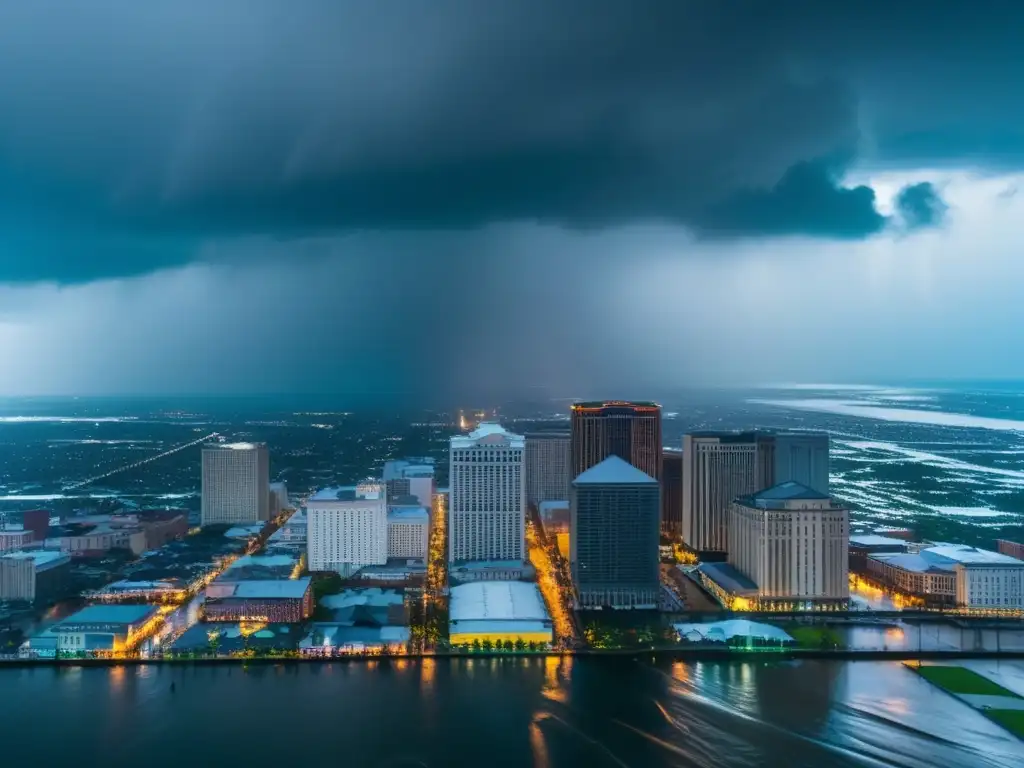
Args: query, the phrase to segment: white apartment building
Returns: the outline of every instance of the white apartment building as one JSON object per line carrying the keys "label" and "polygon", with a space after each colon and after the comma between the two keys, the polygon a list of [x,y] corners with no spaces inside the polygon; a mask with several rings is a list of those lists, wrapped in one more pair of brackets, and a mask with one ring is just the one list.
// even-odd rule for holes
{"label": "white apartment building", "polygon": [[472,433],[451,438],[450,450],[449,543],[449,561],[454,562],[488,560],[525,561],[525,532],[524,437],[508,432],[497,423],[483,422]]}
{"label": "white apartment building", "polygon": [[723,553],[728,551],[728,527],[729,513],[733,500],[740,496],[761,490],[764,479],[759,471],[757,435],[753,433],[702,432],[683,435],[682,522],[682,539],[687,546],[699,553]]}
{"label": "white apartment building", "polygon": [[938,545],[928,550],[935,555],[948,558],[956,563],[953,567],[955,574],[955,601],[958,608],[992,611],[1024,611],[1024,562],[1008,555],[967,546],[949,545]]}
{"label": "white apartment building", "polygon": [[386,489],[382,483],[365,483],[355,486],[329,488],[319,491],[308,499],[306,506],[308,567],[310,571],[335,571],[347,576],[365,566],[386,564],[388,554],[388,513]]}
{"label": "white apartment building", "polygon": [[430,517],[426,509],[419,507],[391,507],[387,517],[387,554],[389,558],[426,560],[428,554]]}
{"label": "white apartment building", "polygon": [[226,443],[205,445],[202,451],[202,481],[201,522],[203,526],[218,524],[243,525],[259,523],[270,519],[269,453],[266,445],[261,443]]}
{"label": "white apartment building", "polygon": [[435,489],[435,471],[434,460],[428,457],[397,460],[390,460],[386,462],[383,471],[383,479],[387,489],[388,498],[393,500],[402,496],[415,496],[420,505],[429,509],[432,502]]}
{"label": "white apartment building", "polygon": [[570,475],[571,451],[571,440],[569,431],[532,433],[525,435],[525,473],[527,502],[539,506],[546,501],[568,501],[572,479]]}
{"label": "white apartment building", "polygon": [[729,527],[729,564],[756,585],[755,607],[764,610],[846,610],[849,597],[848,566],[849,530],[848,511],[825,495],[798,483],[790,481],[736,500],[731,508]]}

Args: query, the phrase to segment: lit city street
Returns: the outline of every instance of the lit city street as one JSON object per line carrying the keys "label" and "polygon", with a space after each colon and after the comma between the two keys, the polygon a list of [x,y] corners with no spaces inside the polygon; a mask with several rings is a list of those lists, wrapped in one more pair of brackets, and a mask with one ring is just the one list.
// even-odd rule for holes
{"label": "lit city street", "polygon": [[536,525],[532,519],[526,521],[526,537],[530,562],[536,570],[537,583],[553,623],[557,646],[564,647],[565,643],[575,644],[578,639],[572,618],[571,599],[567,586],[569,583],[558,569],[548,548],[541,542]]}

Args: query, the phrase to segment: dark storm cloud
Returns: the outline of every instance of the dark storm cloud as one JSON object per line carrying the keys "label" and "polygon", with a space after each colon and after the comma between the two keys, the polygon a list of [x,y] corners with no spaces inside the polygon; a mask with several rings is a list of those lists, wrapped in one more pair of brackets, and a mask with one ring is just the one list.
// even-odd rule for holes
{"label": "dark storm cloud", "polygon": [[[820,158],[856,155],[865,142],[885,149],[936,121],[944,143],[929,152],[946,157],[984,155],[967,128],[955,133],[957,117],[941,105],[964,99],[974,82],[953,70],[942,84],[945,102],[934,94],[950,50],[966,55],[986,46],[964,71],[985,79],[986,106],[978,115],[994,132],[1012,124],[1005,113],[1019,111],[1016,74],[997,53],[1013,53],[1019,6],[1002,6],[999,14],[959,4],[762,2],[563,0],[393,2],[232,0],[40,1],[0,6],[0,280],[77,279],[141,272],[192,259],[194,239],[235,235],[304,236],[365,229],[461,229],[502,221],[536,221],[575,227],[601,227],[657,219],[713,234],[866,236],[884,225],[868,188],[846,189]],[[145,239],[170,236],[171,244],[153,248]]]}
{"label": "dark storm cloud", "polygon": [[905,226],[909,229],[914,229],[942,224],[948,210],[948,206],[941,197],[932,183],[922,182],[904,188],[896,197],[895,206],[902,218]]}

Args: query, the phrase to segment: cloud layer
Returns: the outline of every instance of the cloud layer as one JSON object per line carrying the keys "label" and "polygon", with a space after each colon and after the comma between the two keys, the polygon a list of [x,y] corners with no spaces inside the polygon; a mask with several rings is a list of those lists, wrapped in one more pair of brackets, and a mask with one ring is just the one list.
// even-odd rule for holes
{"label": "cloud layer", "polygon": [[[999,14],[955,4],[787,1],[779,3],[652,0],[642,9],[612,0],[483,4],[466,0],[379,3],[333,0],[288,3],[275,0],[154,0],[150,2],[41,0],[0,6],[0,280],[68,281],[139,273],[194,258],[199,240],[243,236],[302,238],[349,231],[466,229],[503,221],[593,229],[647,222],[678,223],[702,235],[865,237],[886,227],[870,189],[843,186],[841,170],[851,161],[886,164],[967,159],[973,164],[1006,166],[1022,156],[1014,45],[1024,8],[1002,6]],[[941,205],[914,203],[917,191],[900,210],[918,227],[936,224]]]}

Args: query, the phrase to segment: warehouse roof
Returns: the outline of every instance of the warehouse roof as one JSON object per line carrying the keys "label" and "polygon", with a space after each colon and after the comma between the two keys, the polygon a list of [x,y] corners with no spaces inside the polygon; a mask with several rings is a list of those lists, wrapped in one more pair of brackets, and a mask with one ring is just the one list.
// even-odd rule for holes
{"label": "warehouse roof", "polygon": [[545,608],[538,589],[535,584],[515,581],[480,581],[453,587],[450,591],[450,618],[452,622],[475,621],[548,621],[549,617]]}

